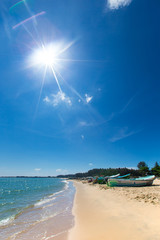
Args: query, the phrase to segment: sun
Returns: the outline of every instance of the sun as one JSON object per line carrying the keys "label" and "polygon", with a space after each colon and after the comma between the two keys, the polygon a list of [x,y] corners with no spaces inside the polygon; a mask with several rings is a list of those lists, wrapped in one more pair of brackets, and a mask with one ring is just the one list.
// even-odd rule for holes
{"label": "sun", "polygon": [[53,42],[49,44],[38,44],[38,48],[34,49],[32,49],[32,52],[28,59],[28,65],[27,63],[28,68],[36,67],[37,68],[44,71],[42,79],[42,82],[40,91],[39,100],[37,105],[39,105],[40,98],[42,93],[46,77],[47,71],[49,70],[52,74],[53,77],[57,84],[61,96],[65,96],[61,87],[60,80],[60,78],[62,82],[64,82],[64,78],[62,76],[60,72],[61,69],[65,69],[66,62],[75,61],[67,57],[71,54],[69,54],[68,51],[74,43],[76,41],[73,41],[66,44],[63,42]]}
{"label": "sun", "polygon": [[57,60],[56,58],[58,55],[58,48],[57,48],[53,45],[48,45],[46,46],[42,45],[42,47],[38,49],[35,50],[32,56],[32,61],[33,65],[38,65],[52,68],[55,63],[56,65]]}

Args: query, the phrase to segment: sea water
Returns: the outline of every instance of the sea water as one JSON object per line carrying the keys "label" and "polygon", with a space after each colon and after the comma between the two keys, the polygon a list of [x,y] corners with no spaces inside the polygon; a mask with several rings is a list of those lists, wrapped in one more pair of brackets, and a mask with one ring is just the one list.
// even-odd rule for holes
{"label": "sea water", "polygon": [[31,239],[44,240],[52,239],[59,240],[66,240],[68,231],[73,225],[74,220],[72,214],[72,208],[75,191],[72,183],[62,179],[54,178],[0,178],[0,239],[3,240],[33,240]]}

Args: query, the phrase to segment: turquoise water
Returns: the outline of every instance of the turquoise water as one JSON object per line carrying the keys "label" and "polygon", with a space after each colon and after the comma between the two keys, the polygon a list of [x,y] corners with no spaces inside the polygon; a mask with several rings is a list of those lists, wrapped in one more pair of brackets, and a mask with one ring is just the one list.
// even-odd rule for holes
{"label": "turquoise water", "polygon": [[[65,180],[53,178],[0,178],[0,239],[41,239],[39,236],[41,235],[43,239],[52,239],[55,235],[54,239],[62,233],[67,231],[68,228],[72,226],[73,220],[71,213],[74,195],[74,189],[73,185]],[[44,225],[45,221],[47,223],[45,228]],[[53,232],[53,224],[55,227]],[[43,236],[47,236],[46,238]]]}
{"label": "turquoise water", "polygon": [[49,195],[57,192],[62,190],[65,186],[65,182],[62,182],[62,180],[51,178],[0,178],[0,225],[2,225],[6,223],[9,219],[13,218],[18,214],[19,214],[26,208],[30,206],[35,204],[37,201],[42,199]]}

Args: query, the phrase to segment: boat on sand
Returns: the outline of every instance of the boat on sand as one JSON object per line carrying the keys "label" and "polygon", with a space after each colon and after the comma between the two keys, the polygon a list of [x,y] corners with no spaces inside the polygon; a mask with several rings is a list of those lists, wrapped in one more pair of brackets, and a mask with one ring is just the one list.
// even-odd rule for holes
{"label": "boat on sand", "polygon": [[122,178],[112,178],[114,179],[109,178],[107,182],[108,186],[113,187],[134,187],[147,186],[151,186],[155,178],[155,175],[150,175],[150,176],[135,178],[126,179]]}

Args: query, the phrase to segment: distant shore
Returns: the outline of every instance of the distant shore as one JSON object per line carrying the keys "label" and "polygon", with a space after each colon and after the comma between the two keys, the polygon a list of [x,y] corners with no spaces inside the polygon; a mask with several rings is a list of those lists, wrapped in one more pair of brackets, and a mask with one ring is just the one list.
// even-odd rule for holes
{"label": "distant shore", "polygon": [[113,240],[121,239],[122,240],[146,240],[150,239],[155,240],[159,240],[160,238],[159,222],[160,216],[160,180],[155,180],[153,186],[149,187],[131,188],[114,188],[110,189],[105,186],[107,185],[95,185],[85,184],[79,181],[73,181],[76,188],[76,194],[73,209],[73,213],[75,217],[75,226],[70,231],[68,238],[68,240],[95,240],[99,239],[104,240],[108,239]]}

